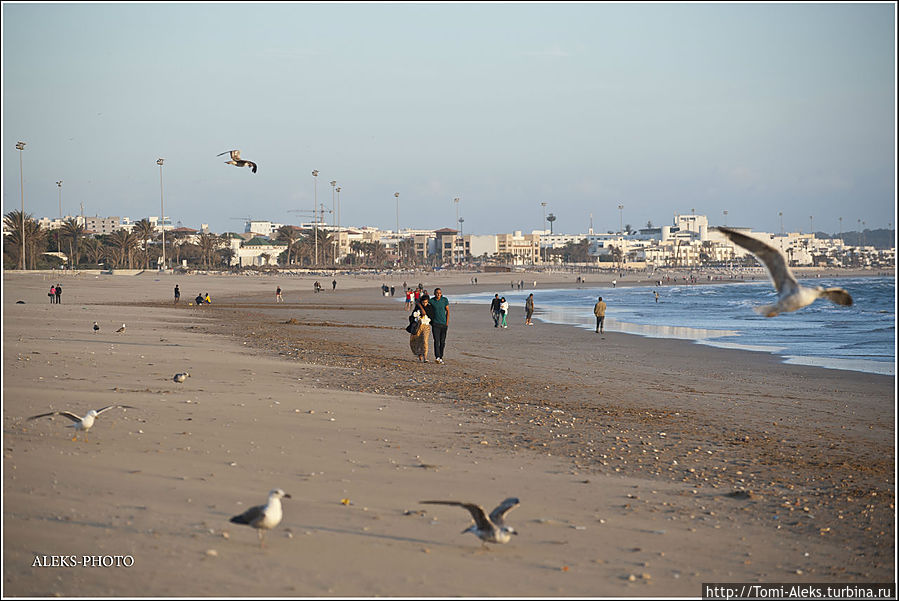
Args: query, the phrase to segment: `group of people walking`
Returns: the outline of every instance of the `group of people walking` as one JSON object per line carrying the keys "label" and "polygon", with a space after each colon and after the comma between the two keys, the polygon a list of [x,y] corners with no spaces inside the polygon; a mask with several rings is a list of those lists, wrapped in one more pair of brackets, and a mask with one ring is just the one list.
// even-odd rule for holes
{"label": "group of people walking", "polygon": [[[509,312],[509,304],[505,297],[500,297],[497,293],[491,303],[490,309],[495,328],[508,328],[508,323],[507,319]],[[525,302],[525,325],[534,325],[532,321],[534,310],[534,296],[532,292],[527,298]]]}
{"label": "group of people walking", "polygon": [[444,364],[444,354],[450,313],[449,308],[449,300],[443,295],[441,288],[435,288],[433,297],[429,296],[426,290],[422,289],[415,290],[407,289],[406,306],[409,306],[412,296],[416,296],[414,307],[409,319],[409,324],[406,329],[410,334],[410,348],[420,363],[428,363],[429,341],[433,337],[435,362]]}
{"label": "group of people walking", "polygon": [[62,288],[60,284],[56,284],[55,286],[51,286],[48,295],[51,304],[57,304],[61,303]]}

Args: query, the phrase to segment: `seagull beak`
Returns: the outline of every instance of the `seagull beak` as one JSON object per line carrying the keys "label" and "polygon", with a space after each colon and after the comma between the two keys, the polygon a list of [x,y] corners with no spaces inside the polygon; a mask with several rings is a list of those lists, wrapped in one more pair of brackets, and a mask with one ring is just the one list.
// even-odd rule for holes
{"label": "seagull beak", "polygon": [[285,498],[292,498],[290,494],[286,494],[285,492],[284,497]]}

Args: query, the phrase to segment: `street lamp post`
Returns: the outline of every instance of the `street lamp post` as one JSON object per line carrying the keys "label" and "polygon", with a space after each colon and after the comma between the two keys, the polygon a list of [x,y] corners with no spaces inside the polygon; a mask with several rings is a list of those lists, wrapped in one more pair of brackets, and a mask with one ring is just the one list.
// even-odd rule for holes
{"label": "street lamp post", "polygon": [[61,253],[60,242],[60,232],[62,224],[61,198],[62,179],[55,183],[58,187],[59,207],[59,219],[60,221],[59,226],[61,226],[57,228],[57,251]]}
{"label": "street lamp post", "polygon": [[399,207],[398,200],[400,195],[398,191],[394,195],[396,199],[396,231],[397,241],[399,241]]}
{"label": "street lamp post", "polygon": [[781,235],[784,235],[783,218],[783,212],[781,211],[777,214],[779,214],[780,222],[780,231]]}
{"label": "street lamp post", "polygon": [[[332,188],[332,226],[336,220],[336,200],[335,202],[336,185],[337,183],[335,179],[329,182]],[[336,251],[333,250],[334,245],[332,244],[333,263],[336,265]]]}
{"label": "street lamp post", "polygon": [[619,233],[623,233],[623,210],[624,206],[620,204],[618,206],[620,216],[620,220]]}
{"label": "street lamp post", "polygon": [[336,190],[337,198],[336,211],[337,233],[337,251],[335,257],[335,263],[337,260],[337,256],[341,251],[341,243],[340,216],[340,195],[341,187],[337,185]]}
{"label": "street lamp post", "polygon": [[813,216],[809,216],[810,222],[810,228],[809,233],[812,234],[813,232]]}
{"label": "street lamp post", "polygon": [[[547,202],[540,202],[543,209],[543,227],[542,229],[545,234],[546,220],[546,210]],[[542,243],[541,246],[543,246],[544,251],[543,252],[543,260],[545,263],[546,259],[545,244]]]}
{"label": "street lamp post", "polygon": [[723,210],[724,220],[724,224],[726,228],[727,225],[727,220],[728,210]]}
{"label": "street lamp post", "polygon": [[[460,227],[459,236],[456,237],[461,239],[461,222],[459,214],[460,204],[459,206],[460,200],[457,196],[455,199],[454,197],[454,202],[456,209],[456,223],[460,223]],[[454,241],[454,255],[455,253],[455,246],[458,244],[459,240]]]}
{"label": "street lamp post", "polygon": [[161,257],[162,259],[162,268],[164,271],[166,266],[165,249],[165,240],[164,217],[163,168],[164,158],[159,158],[156,162],[160,169],[160,188],[161,204],[160,225],[161,231],[162,253]]}
{"label": "street lamp post", "polygon": [[20,180],[21,202],[21,243],[22,247],[21,252],[21,269],[25,270],[25,222],[24,199],[24,190],[23,167],[22,156],[26,143],[20,141],[16,143],[16,148],[20,153]]}
{"label": "street lamp post", "polygon": [[314,199],[312,213],[314,241],[314,264],[317,265],[318,259],[318,251],[317,220],[316,216],[317,204],[317,178],[319,171],[313,169],[312,173],[314,180]]}

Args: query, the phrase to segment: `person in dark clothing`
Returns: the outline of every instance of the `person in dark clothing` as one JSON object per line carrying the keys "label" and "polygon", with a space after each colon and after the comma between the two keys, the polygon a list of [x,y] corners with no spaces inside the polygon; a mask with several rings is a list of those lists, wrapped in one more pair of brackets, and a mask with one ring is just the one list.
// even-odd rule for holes
{"label": "person in dark clothing", "polygon": [[178,285],[176,285],[174,289],[174,295],[175,303],[178,303],[180,299],[180,290]]}
{"label": "person in dark clothing", "polygon": [[55,294],[56,298],[56,302],[57,304],[61,303],[61,298],[62,290],[61,285],[57,284],[56,287]]}
{"label": "person in dark clothing", "polygon": [[497,293],[494,298],[491,302],[491,312],[494,322],[494,327],[497,328],[499,327],[500,317],[501,316],[500,309],[500,299]]}
{"label": "person in dark clothing", "polygon": [[435,344],[434,349],[435,359],[438,364],[444,364],[443,360],[449,319],[449,302],[447,298],[443,296],[440,288],[436,288],[434,297],[430,299],[429,306],[433,314],[429,313],[429,317],[431,317],[431,329]]}

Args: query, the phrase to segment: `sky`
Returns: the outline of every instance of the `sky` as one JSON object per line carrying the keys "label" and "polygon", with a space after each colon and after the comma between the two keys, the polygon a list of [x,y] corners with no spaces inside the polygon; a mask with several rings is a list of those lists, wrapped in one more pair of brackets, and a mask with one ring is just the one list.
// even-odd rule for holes
{"label": "sky", "polygon": [[[833,232],[895,226],[896,176],[896,7],[894,3],[807,4],[405,3],[138,3],[2,3],[2,213],[21,209],[40,218],[74,214],[126,217],[159,216],[162,202],[174,225],[242,232],[246,217],[295,224],[309,220],[314,206],[336,207],[331,180],[340,187],[340,225],[434,229],[461,225],[465,235],[540,230],[551,212],[554,233],[585,233],[592,223],[596,232],[671,223],[675,213],[708,215],[710,222],[774,232],[784,230]],[[231,148],[258,164],[258,173],[224,164]]]}

